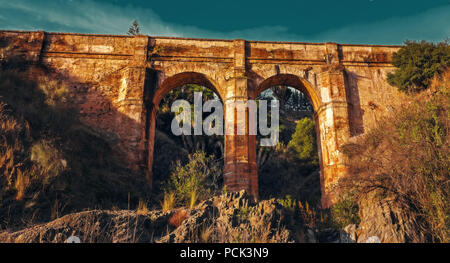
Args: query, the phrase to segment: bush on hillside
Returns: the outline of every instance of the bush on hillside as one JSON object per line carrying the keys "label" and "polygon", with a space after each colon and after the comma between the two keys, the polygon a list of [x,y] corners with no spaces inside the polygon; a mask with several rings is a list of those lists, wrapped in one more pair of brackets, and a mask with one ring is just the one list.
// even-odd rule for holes
{"label": "bush on hillside", "polygon": [[188,156],[188,162],[184,165],[179,161],[176,162],[174,169],[168,181],[166,189],[167,192],[175,192],[179,205],[186,205],[192,208],[192,202],[205,200],[213,194],[221,191],[222,179],[222,170],[216,161],[215,161],[213,156],[207,156],[203,151],[198,151]]}
{"label": "bush on hillside", "polygon": [[344,147],[344,152],[349,158],[350,176],[341,180],[340,185],[345,192],[353,192],[356,196],[356,200],[362,199],[375,192],[380,199],[389,197],[397,202],[396,206],[401,207],[417,222],[417,228],[423,233],[431,237],[431,241],[449,242],[450,208],[450,190],[449,177],[450,161],[449,140],[450,70],[448,70],[439,78],[435,78],[428,93],[422,93],[412,99],[411,103],[395,110],[393,114],[382,121],[364,137],[355,143],[349,144]]}
{"label": "bush on hillside", "polygon": [[393,55],[392,64],[397,68],[395,72],[389,74],[387,79],[390,84],[396,86],[400,91],[409,92],[417,92],[428,88],[434,76],[442,73],[445,68],[450,66],[450,47],[448,43],[444,42],[436,44],[424,41],[419,42],[407,41],[404,46],[398,52]]}

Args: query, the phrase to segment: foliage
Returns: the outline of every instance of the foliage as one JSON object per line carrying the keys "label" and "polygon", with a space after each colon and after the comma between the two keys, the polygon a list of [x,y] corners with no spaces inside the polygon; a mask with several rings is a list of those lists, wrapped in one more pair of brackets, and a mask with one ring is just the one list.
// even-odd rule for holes
{"label": "foliage", "polygon": [[417,92],[428,88],[434,76],[443,72],[446,67],[450,66],[450,47],[448,43],[444,42],[436,44],[424,41],[419,42],[407,41],[404,46],[396,53],[392,56],[392,64],[398,69],[393,73],[389,74],[387,79],[390,84],[398,87],[399,90],[406,92]]}
{"label": "foliage", "polygon": [[[284,207],[284,209],[294,217],[296,221],[300,220],[304,226],[311,228],[322,229],[333,227],[332,228],[340,227],[340,225],[336,224],[333,216],[338,216],[333,214],[328,210],[320,209],[309,206],[311,205],[306,201],[303,202],[292,198],[290,195],[287,195],[283,198],[277,199],[277,203]],[[357,217],[357,210],[356,215]]]}
{"label": "foliage", "polygon": [[277,199],[277,202],[284,207],[287,211],[294,212],[296,205],[297,205],[296,200],[292,199],[291,195],[286,195],[286,197],[282,199]]}
{"label": "foliage", "polygon": [[137,20],[135,19],[132,23],[132,24],[128,30],[127,34],[132,36],[140,34],[140,28]]}
{"label": "foliage", "polygon": [[160,104],[161,111],[164,112],[170,111],[170,107],[175,100],[182,100],[180,99],[186,100],[192,104],[193,104],[194,100],[194,92],[198,92],[202,93],[203,101],[210,100],[215,98],[215,94],[212,90],[199,85],[193,84],[188,84],[172,90],[165,95],[161,101]]}
{"label": "foliage", "polygon": [[41,140],[34,143],[31,147],[31,153],[30,160],[36,163],[40,168],[42,173],[48,174],[47,180],[52,176],[57,176],[63,172],[66,168],[67,162],[62,156],[60,150],[55,147],[50,141],[45,140]]}
{"label": "foliage", "polygon": [[197,204],[198,198],[197,191],[193,190],[195,191],[191,191],[190,196],[189,207],[190,209],[194,209],[196,204]]}
{"label": "foliage", "polygon": [[289,194],[292,198],[308,202],[315,205],[320,201],[320,187],[318,158],[316,138],[314,123],[311,119],[312,117],[313,109],[307,96],[298,90],[291,87],[282,86],[280,87],[273,87],[262,92],[258,97],[260,99],[270,100],[277,99],[280,103],[279,143],[274,147],[257,147],[257,160],[260,198],[282,198]]}
{"label": "foliage", "polygon": [[295,132],[292,136],[292,138],[288,145],[288,148],[293,150],[297,159],[306,163],[310,163],[316,165],[318,164],[318,156],[317,149],[316,136],[315,125],[313,120],[309,118],[303,118],[297,122],[297,124]]}
{"label": "foliage", "polygon": [[335,226],[337,226],[340,230],[350,224],[359,224],[360,220],[358,212],[359,210],[358,206],[355,200],[347,196],[346,196],[334,204],[331,208],[331,218]]}
{"label": "foliage", "polygon": [[[211,136],[203,135],[187,135],[175,136],[172,132],[171,125],[175,115],[170,109],[171,106],[174,101],[180,99],[186,100],[193,105],[195,92],[202,92],[203,102],[209,100],[217,98],[217,95],[210,89],[197,85],[189,84],[174,89],[164,96],[160,103],[157,116],[154,153],[153,179],[154,183],[153,192],[157,194],[154,196],[157,202],[163,198],[162,194],[167,187],[167,178],[171,176],[171,169],[167,169],[178,159],[182,165],[188,161],[188,155],[198,151],[202,151],[209,155],[213,155],[215,160],[223,160],[224,143],[224,139],[223,135],[215,135]],[[191,192],[188,200],[182,205],[193,206],[199,201],[199,195],[195,192]],[[204,120],[209,113],[203,113],[202,119]],[[193,115],[191,115],[192,119],[193,122]]]}
{"label": "foliage", "polygon": [[237,210],[236,214],[235,212],[236,219],[237,219],[239,223],[248,222],[249,219],[251,214],[255,212],[255,207],[248,204],[248,202],[244,202]]}
{"label": "foliage", "polygon": [[312,113],[313,108],[308,98],[305,94],[298,90],[294,88],[286,86],[275,86],[271,88],[262,92],[258,97],[258,99],[270,100],[275,99],[279,101],[281,111],[301,112]]}
{"label": "foliage", "polygon": [[302,219],[304,224],[310,228],[317,227],[318,227],[325,224],[324,218],[327,216],[320,211],[319,213],[315,210],[311,208],[308,202],[305,202],[304,205],[301,201],[297,201],[299,202],[297,203],[300,216]]}
{"label": "foliage", "polygon": [[385,118],[371,131],[364,137],[357,141],[344,147],[344,152],[349,158],[350,176],[339,183],[344,191],[355,193],[358,200],[366,197],[373,192],[378,193],[378,198],[394,198],[397,207],[404,208],[410,217],[415,219],[419,231],[430,236],[433,241],[449,242],[450,206],[448,201],[450,197],[449,172],[450,165],[449,156],[449,104],[450,70],[446,70],[442,76],[433,80],[430,90],[412,98],[407,105],[396,109],[391,116]]}
{"label": "foliage", "polygon": [[198,151],[188,156],[188,162],[184,165],[179,161],[177,161],[167,185],[167,190],[175,192],[177,200],[182,204],[189,206],[191,205],[194,199],[199,201],[207,199],[212,194],[221,190],[221,170],[215,161],[213,156],[206,156],[205,152]]}
{"label": "foliage", "polygon": [[[298,122],[297,125],[292,127],[291,131],[296,127],[296,134],[292,135],[292,139],[288,141],[288,146],[284,145],[282,142],[278,143],[273,151],[262,166],[259,166],[258,176],[259,181],[260,195],[263,198],[269,198],[273,197],[280,198],[289,195],[296,199],[308,202],[315,205],[320,201],[320,184],[318,159],[315,138],[315,132],[313,124],[309,118],[305,118]],[[309,157],[301,159],[297,150],[302,151],[305,143],[314,148],[309,150]],[[303,123],[309,123],[309,129],[304,129]],[[309,132],[304,131],[309,130]]]}

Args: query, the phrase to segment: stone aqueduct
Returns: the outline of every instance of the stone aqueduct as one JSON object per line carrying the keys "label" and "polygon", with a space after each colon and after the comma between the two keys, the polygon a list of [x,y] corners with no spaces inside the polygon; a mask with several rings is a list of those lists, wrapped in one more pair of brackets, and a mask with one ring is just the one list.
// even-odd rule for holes
{"label": "stone aqueduct", "polygon": [[[177,38],[169,37],[102,35],[14,31],[0,31],[0,38],[4,44],[0,47],[22,53],[27,59],[50,69],[50,74],[59,80],[63,79],[70,91],[71,103],[75,104],[84,122],[114,143],[116,149],[120,151],[131,169],[145,173],[150,184],[152,179],[153,153],[156,117],[160,100],[167,92],[184,84],[198,84],[214,90],[223,101],[253,99],[261,92],[273,86],[284,85],[296,88],[308,95],[314,107],[321,172],[322,206],[329,206],[336,197],[333,193],[333,188],[340,177],[346,174],[346,168],[340,148],[347,140],[362,134],[373,126],[380,117],[401,101],[401,94],[386,82],[386,74],[394,69],[390,63],[392,55],[400,46],[354,45],[330,43],[309,43],[206,39]],[[258,195],[258,181],[256,159],[256,137],[248,135],[225,135],[224,182],[231,191],[245,189],[254,195]],[[228,119],[236,116],[223,116]]]}

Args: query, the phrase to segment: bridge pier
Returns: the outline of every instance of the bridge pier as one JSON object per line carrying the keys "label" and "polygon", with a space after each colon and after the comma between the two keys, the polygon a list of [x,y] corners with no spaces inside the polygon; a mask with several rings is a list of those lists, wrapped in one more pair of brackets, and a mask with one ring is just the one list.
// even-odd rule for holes
{"label": "bridge pier", "polygon": [[338,64],[330,69],[319,74],[321,81],[320,89],[323,102],[319,108],[315,110],[315,118],[319,158],[321,174],[320,176],[322,192],[322,198],[321,202],[323,208],[328,208],[338,200],[336,189],[339,179],[347,174],[347,168],[344,161],[344,157],[341,151],[341,147],[346,143],[350,136],[350,130],[348,112],[349,105],[347,101],[344,70]]}
{"label": "bridge pier", "polygon": [[[237,113],[235,108],[230,105],[235,102],[233,98],[232,101],[228,100],[226,104],[225,117],[225,121],[226,125],[224,138],[225,142],[224,171],[224,185],[228,191],[235,191],[246,190],[251,195],[257,198],[258,196],[258,182],[256,156],[256,136],[249,134],[248,124],[245,119],[241,119]],[[246,127],[244,135],[237,135],[237,128],[243,121]],[[246,118],[248,121],[248,110],[245,111]],[[231,129],[233,130],[233,134],[226,134]],[[232,124],[235,127],[231,127]]]}
{"label": "bridge pier", "polygon": [[[256,135],[250,135],[249,128],[249,110],[245,107],[245,116],[240,115],[236,106],[237,103],[241,103],[246,104],[249,98],[248,79],[246,75],[246,41],[238,39],[233,42],[234,52],[234,76],[227,84],[224,101],[225,107],[224,113],[225,125],[225,137],[224,184],[229,191],[236,191],[245,190],[253,196],[258,198],[258,182],[256,158]],[[238,134],[238,128],[241,125],[246,128],[244,134]]]}

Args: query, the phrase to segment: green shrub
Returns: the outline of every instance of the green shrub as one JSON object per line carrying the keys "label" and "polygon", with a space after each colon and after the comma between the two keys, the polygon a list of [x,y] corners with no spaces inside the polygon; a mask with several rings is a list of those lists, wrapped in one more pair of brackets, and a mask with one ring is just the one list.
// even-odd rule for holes
{"label": "green shrub", "polygon": [[420,42],[407,41],[401,49],[393,55],[392,63],[397,69],[394,73],[390,73],[387,79],[390,84],[398,87],[399,90],[406,92],[417,92],[428,88],[433,77],[443,72],[446,67],[450,66],[450,46],[446,42],[435,44],[424,41]]}
{"label": "green shrub", "polygon": [[340,200],[334,204],[331,208],[331,218],[334,223],[338,228],[342,229],[350,224],[359,224],[360,220],[358,211],[358,207],[357,202],[348,197],[345,197]]}
{"label": "green shrub", "polygon": [[282,206],[288,211],[293,213],[294,212],[296,208],[297,202],[295,199],[293,199],[291,195],[286,195],[286,197],[281,199],[277,199],[277,202]]}
{"label": "green shrub", "polygon": [[254,208],[250,206],[247,205],[249,204],[244,204],[246,205],[241,206],[237,211],[235,216],[239,223],[244,222],[248,220],[250,215],[254,210]]}
{"label": "green shrub", "polygon": [[292,137],[292,138],[288,144],[288,148],[294,151],[297,159],[304,162],[309,163],[316,165],[318,164],[318,156],[317,149],[316,136],[315,125],[313,120],[309,118],[303,118],[297,122],[296,129]]}
{"label": "green shrub", "polygon": [[57,148],[52,145],[52,143],[46,140],[42,140],[35,143],[31,146],[31,161],[35,162],[40,166],[42,173],[48,176],[55,176],[59,175],[63,171],[64,171],[67,166],[67,162],[62,156],[61,152]]}
{"label": "green shrub", "polygon": [[188,162],[184,165],[178,160],[170,177],[166,187],[168,192],[174,192],[176,193],[179,204],[187,205],[189,207],[193,207],[192,202],[205,200],[212,194],[221,191],[221,180],[222,172],[218,165],[215,161],[213,156],[207,156],[203,151],[198,151],[188,156]]}

